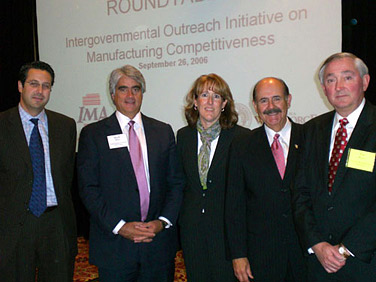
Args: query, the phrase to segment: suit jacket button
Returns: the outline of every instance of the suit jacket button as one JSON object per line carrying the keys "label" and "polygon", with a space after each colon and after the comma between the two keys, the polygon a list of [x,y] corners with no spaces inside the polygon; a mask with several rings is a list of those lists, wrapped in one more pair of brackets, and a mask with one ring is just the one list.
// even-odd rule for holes
{"label": "suit jacket button", "polygon": [[212,183],[212,180],[208,180],[208,183]]}
{"label": "suit jacket button", "polygon": [[332,234],[328,234],[330,235],[328,236],[329,240],[332,240],[333,236]]}
{"label": "suit jacket button", "polygon": [[332,205],[330,208],[329,206],[327,210],[329,211],[332,211],[334,208]]}
{"label": "suit jacket button", "polygon": [[203,215],[205,213],[205,209],[203,208],[201,212],[202,212]]}
{"label": "suit jacket button", "polygon": [[204,197],[207,195],[204,193],[201,195]]}

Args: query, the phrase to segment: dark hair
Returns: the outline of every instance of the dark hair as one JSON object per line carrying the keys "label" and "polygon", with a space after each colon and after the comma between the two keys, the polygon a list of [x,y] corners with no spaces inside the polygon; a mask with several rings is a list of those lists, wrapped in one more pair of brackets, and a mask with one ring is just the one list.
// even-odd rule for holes
{"label": "dark hair", "polygon": [[227,83],[217,74],[211,73],[212,74],[202,75],[196,79],[187,95],[186,94],[185,116],[189,126],[195,128],[199,117],[199,114],[197,108],[195,110],[195,101],[202,92],[206,86],[214,91],[215,93],[220,94],[223,100],[228,100],[223,111],[220,116],[219,121],[221,128],[225,128],[224,129],[233,127],[238,121],[238,115],[235,109],[235,106],[231,91]]}
{"label": "dark hair", "polygon": [[256,89],[259,83],[264,80],[267,79],[274,79],[280,82],[283,86],[283,90],[284,96],[287,101],[288,97],[289,93],[290,95],[289,89],[287,85],[282,79],[274,77],[266,77],[264,78],[263,78],[256,83],[253,89],[252,98],[253,96],[253,101],[256,101]]}
{"label": "dark hair", "polygon": [[20,80],[22,84],[24,87],[24,84],[28,75],[29,70],[32,69],[36,69],[46,71],[50,74],[51,78],[51,86],[53,86],[55,77],[55,75],[54,71],[50,65],[42,61],[36,61],[29,63],[25,64],[20,68],[19,75],[19,82]]}

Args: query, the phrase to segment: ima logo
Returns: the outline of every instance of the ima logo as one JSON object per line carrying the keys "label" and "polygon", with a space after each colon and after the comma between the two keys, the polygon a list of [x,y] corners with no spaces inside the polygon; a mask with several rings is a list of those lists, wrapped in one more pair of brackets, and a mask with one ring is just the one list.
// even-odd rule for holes
{"label": "ima logo", "polygon": [[88,94],[82,97],[82,107],[80,107],[80,111],[79,118],[77,122],[78,123],[84,123],[84,125],[103,119],[107,117],[107,115],[105,107],[101,107],[100,94],[96,93],[92,93],[94,94]]}

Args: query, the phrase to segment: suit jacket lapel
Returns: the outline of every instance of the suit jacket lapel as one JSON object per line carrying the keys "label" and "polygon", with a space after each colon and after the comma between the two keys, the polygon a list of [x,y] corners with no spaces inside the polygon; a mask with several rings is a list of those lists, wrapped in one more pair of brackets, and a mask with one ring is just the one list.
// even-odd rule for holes
{"label": "suit jacket lapel", "polygon": [[327,115],[326,119],[322,122],[322,128],[319,128],[317,134],[318,134],[317,138],[319,145],[317,149],[318,153],[319,162],[316,168],[320,170],[320,176],[319,178],[321,182],[320,188],[322,186],[324,190],[328,188],[328,180],[329,162],[330,146],[332,126],[334,117],[335,111],[332,111],[331,114]]}
{"label": "suit jacket lapel", "polygon": [[282,181],[278,168],[271,150],[271,147],[269,143],[265,129],[265,123],[260,129],[260,134],[257,134],[258,141],[257,144],[260,144],[260,148],[254,148],[261,161],[272,164],[271,170],[273,176],[281,180]]}
{"label": "suit jacket lapel", "polygon": [[338,190],[338,188],[341,184],[348,169],[346,166],[348,155],[349,148],[354,148],[359,145],[364,143],[364,140],[367,136],[369,131],[368,128],[373,122],[373,112],[370,106],[367,101],[364,107],[362,112],[358,120],[350,138],[341,159],[336,175],[333,185],[333,194]]}
{"label": "suit jacket lapel", "polygon": [[8,128],[9,132],[9,136],[14,138],[13,141],[15,145],[16,145],[18,149],[16,153],[14,154],[19,154],[24,161],[25,163],[28,167],[28,169],[32,169],[31,166],[32,166],[31,161],[28,145],[25,134],[20,116],[18,111],[18,107],[15,107],[14,109],[9,116],[9,121],[8,119],[9,124]]}
{"label": "suit jacket lapel", "polygon": [[286,166],[285,173],[283,180],[285,182],[287,181],[289,184],[291,176],[295,173],[295,163],[296,161],[299,148],[298,147],[299,137],[299,133],[295,123],[291,121],[291,128],[289,149],[288,154]]}
{"label": "suit jacket lapel", "polygon": [[[106,128],[104,134],[104,138],[106,138],[105,142],[109,142],[107,140],[107,136],[122,134],[122,130],[118,121],[115,113],[113,113],[106,121]],[[115,156],[120,158],[120,163],[125,166],[129,166],[125,168],[127,171],[131,171],[133,172],[133,168],[130,157],[128,148],[122,148],[117,149],[119,153]],[[134,176],[135,178],[135,174],[133,173]]]}
{"label": "suit jacket lapel", "polygon": [[226,151],[227,151],[232,140],[233,135],[232,133],[234,129],[234,128],[230,129],[222,129],[219,137],[212,161],[209,168],[208,174],[209,176],[210,171],[214,169],[223,158],[225,155],[226,157]]}
{"label": "suit jacket lapel", "polygon": [[185,140],[185,144],[186,144],[183,150],[184,158],[186,158],[188,164],[187,169],[193,170],[188,174],[194,174],[193,178],[196,183],[197,184],[192,186],[195,188],[202,190],[201,185],[198,167],[198,133],[196,129],[191,129],[191,127],[186,141]]}

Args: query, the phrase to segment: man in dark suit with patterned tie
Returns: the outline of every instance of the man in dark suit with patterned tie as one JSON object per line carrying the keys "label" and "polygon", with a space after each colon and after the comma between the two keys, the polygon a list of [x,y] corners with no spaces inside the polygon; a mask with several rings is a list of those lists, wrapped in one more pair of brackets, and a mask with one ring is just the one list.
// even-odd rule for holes
{"label": "man in dark suit with patterned tie", "polygon": [[302,137],[301,126],[293,122],[287,118],[287,112],[291,102],[291,95],[287,86],[283,80],[271,76],[260,80],[255,86],[253,93],[253,105],[261,120],[264,124],[253,131],[247,139],[234,140],[230,154],[230,158],[226,202],[226,228],[229,245],[229,251],[233,264],[234,271],[239,281],[258,281],[267,282],[292,281],[301,282],[306,281],[305,263],[302,250],[299,245],[293,222],[290,198],[291,194],[290,187],[295,176],[297,155]]}
{"label": "man in dark suit with patterned tie", "polygon": [[376,281],[376,267],[374,257],[376,249],[376,173],[374,168],[376,147],[376,108],[364,99],[364,94],[369,84],[370,78],[367,67],[362,60],[349,53],[338,53],[329,57],[320,68],[319,77],[323,91],[334,110],[315,118],[307,123],[304,128],[305,140],[299,164],[299,169],[295,184],[293,206],[297,229],[308,258],[308,272],[309,281]]}
{"label": "man in dark suit with patterned tie", "polygon": [[175,139],[171,126],[141,114],[140,110],[145,90],[145,81],[141,72],[132,66],[126,64],[124,67],[116,69],[110,75],[109,88],[112,99],[116,107],[116,112],[108,118],[85,127],[81,133],[78,154],[78,176],[81,196],[91,216],[90,227],[90,261],[99,267],[99,277],[102,282],[147,281],[174,281],[174,260],[177,248],[176,222],[182,199],[182,190],[184,183],[182,171],[177,161]]}
{"label": "man in dark suit with patterned tie", "polygon": [[2,281],[10,281],[29,282],[40,281],[73,281],[74,259],[77,252],[76,224],[71,194],[74,166],[76,139],[76,126],[74,120],[60,114],[45,109],[54,81],[54,72],[50,65],[43,62],[37,61],[21,67],[19,74],[18,89],[20,93],[20,102],[18,107],[12,108],[0,114],[0,276]]}

